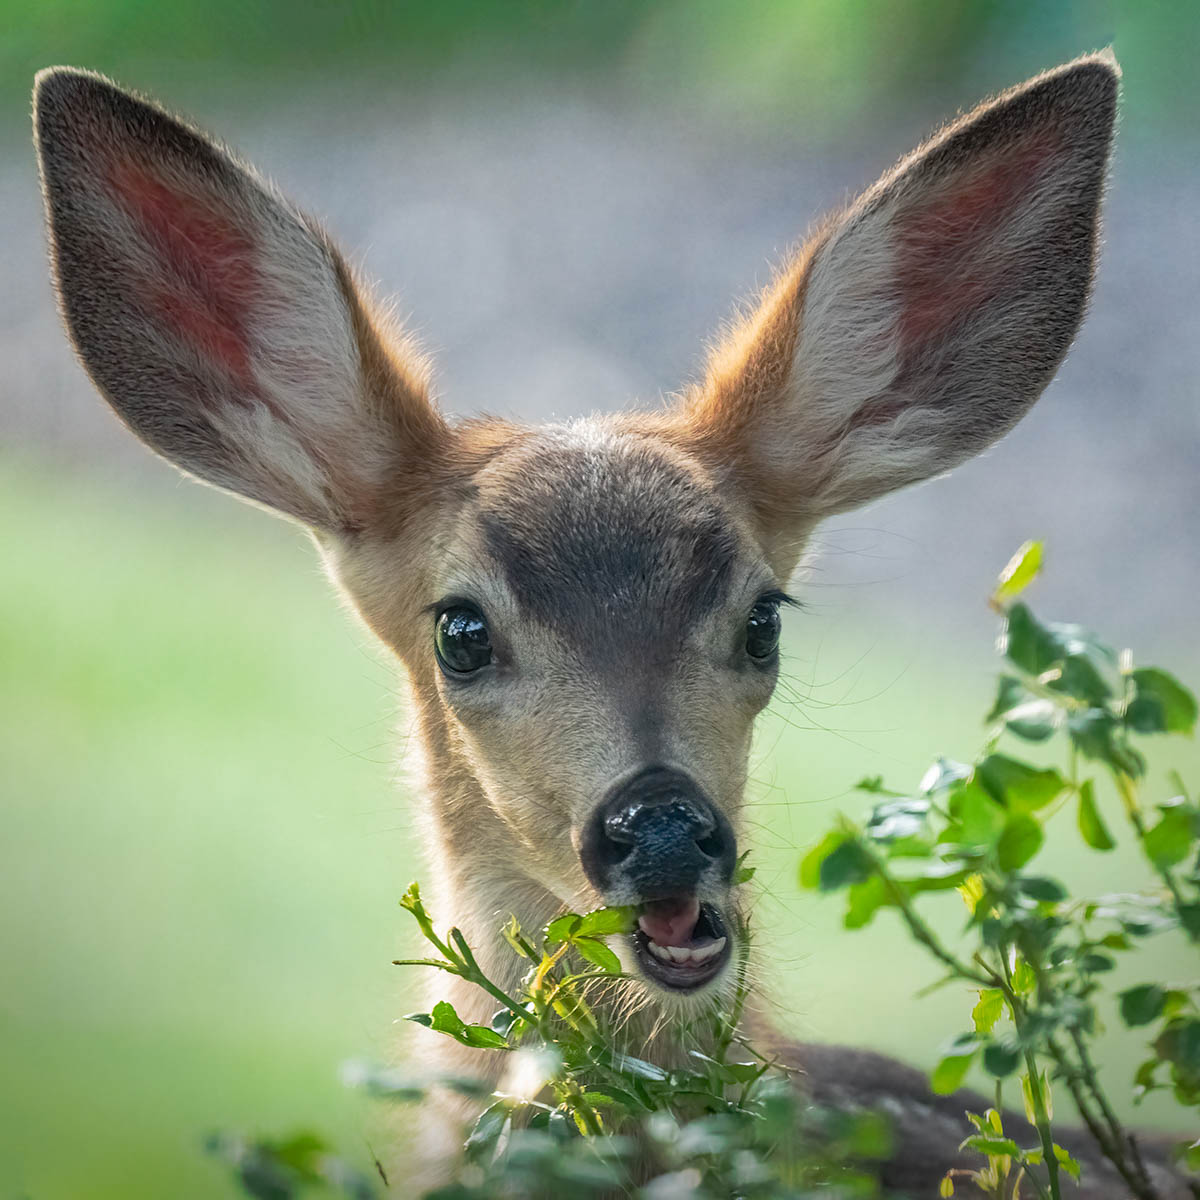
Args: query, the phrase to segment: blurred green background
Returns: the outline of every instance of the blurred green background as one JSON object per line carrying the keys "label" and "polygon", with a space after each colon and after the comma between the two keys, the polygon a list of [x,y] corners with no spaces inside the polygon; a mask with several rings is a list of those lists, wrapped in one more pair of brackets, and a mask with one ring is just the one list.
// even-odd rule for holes
{"label": "blurred green background", "polygon": [[[395,1018],[418,1005],[418,981],[388,964],[410,941],[395,900],[421,867],[402,769],[406,718],[394,665],[339,609],[299,532],[176,477],[133,445],[90,391],[57,328],[45,275],[26,111],[32,72],[59,61],[95,67],[191,112],[261,161],[381,276],[442,358],[447,405],[539,415],[613,406],[675,386],[734,297],[763,279],[766,264],[825,206],[873,177],[943,115],[1076,53],[1112,42],[1125,68],[1126,105],[1095,314],[1061,380],[1012,439],[956,476],[854,515],[820,537],[804,613],[789,616],[787,679],[758,740],[749,823],[765,895],[755,914],[774,1007],[799,1035],[871,1044],[925,1064],[966,1018],[966,1001],[944,992],[914,1005],[912,995],[935,977],[885,915],[869,934],[842,934],[836,907],[798,894],[795,864],[864,774],[910,786],[935,754],[973,754],[992,688],[990,578],[1024,536],[1049,537],[1049,573],[1033,600],[1047,615],[1083,619],[1196,682],[1197,323],[1196,152],[1200,10],[1180,4],[747,2],[151,3],[146,0],[0,0],[0,273],[0,713],[0,1195],[34,1199],[232,1195],[224,1174],[198,1151],[207,1130],[320,1128],[362,1162],[372,1116],[337,1080],[342,1059],[395,1056]],[[1132,855],[1077,855],[1064,827],[1061,869],[1085,889],[1136,886],[1146,877]],[[1113,1036],[1105,1066],[1114,1094],[1125,1098],[1138,1039]],[[1189,744],[1164,747],[1157,761],[1200,779],[1200,754]],[[1160,944],[1159,970],[1179,974],[1180,946]]]}

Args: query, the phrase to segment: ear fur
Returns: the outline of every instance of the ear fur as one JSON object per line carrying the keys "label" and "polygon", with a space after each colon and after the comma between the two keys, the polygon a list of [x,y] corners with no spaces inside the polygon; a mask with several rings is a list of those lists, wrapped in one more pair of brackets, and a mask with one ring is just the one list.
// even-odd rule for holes
{"label": "ear fur", "polygon": [[952,123],[882,178],[843,214],[827,222],[779,275],[753,310],[711,354],[706,377],[675,414],[693,443],[715,463],[733,463],[736,482],[758,512],[768,540],[794,543],[824,516],[860,505],[894,489],[944,472],[998,440],[1028,410],[1059,367],[1083,317],[1094,269],[1100,208],[1116,112],[1119,70],[1110,53],[1088,56],[1032,79]]}
{"label": "ear fur", "polygon": [[53,67],[38,74],[35,90],[35,126],[53,267],[63,317],[83,364],[106,399],[138,436],[185,471],[325,531],[351,533],[377,519],[383,485],[391,476],[427,461],[446,430],[427,398],[424,366],[408,344],[387,350],[339,254],[320,228],[288,206],[264,181],[205,136],[97,74]]}

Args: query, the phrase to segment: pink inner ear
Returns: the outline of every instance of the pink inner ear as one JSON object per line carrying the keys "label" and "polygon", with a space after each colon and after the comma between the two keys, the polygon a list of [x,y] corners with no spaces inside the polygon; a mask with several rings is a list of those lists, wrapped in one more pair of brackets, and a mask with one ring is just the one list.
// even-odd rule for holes
{"label": "pink inner ear", "polygon": [[253,239],[215,195],[203,196],[174,188],[139,162],[127,158],[112,165],[108,175],[113,192],[149,245],[156,263],[148,270],[138,258],[127,260],[138,275],[135,285],[151,314],[213,363],[246,384],[252,381],[249,318],[252,304],[261,287]]}
{"label": "pink inner ear", "polygon": [[960,170],[961,179],[952,179],[934,200],[902,213],[896,220],[897,272],[903,307],[899,332],[903,343],[910,346],[926,343],[944,333],[950,324],[994,297],[1005,285],[1005,277],[1021,268],[1022,239],[1016,236],[1006,243],[1003,228],[1007,221],[1022,219],[1016,210],[1033,192],[1060,141],[1049,131],[1039,131],[986,158],[978,168]]}

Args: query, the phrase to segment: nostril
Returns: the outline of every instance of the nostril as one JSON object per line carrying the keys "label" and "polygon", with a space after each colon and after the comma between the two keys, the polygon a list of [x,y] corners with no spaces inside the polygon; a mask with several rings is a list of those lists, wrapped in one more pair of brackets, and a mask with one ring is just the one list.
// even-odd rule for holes
{"label": "nostril", "polygon": [[724,840],[716,829],[696,839],[696,844],[700,851],[707,857],[714,860],[720,858],[724,850]]}

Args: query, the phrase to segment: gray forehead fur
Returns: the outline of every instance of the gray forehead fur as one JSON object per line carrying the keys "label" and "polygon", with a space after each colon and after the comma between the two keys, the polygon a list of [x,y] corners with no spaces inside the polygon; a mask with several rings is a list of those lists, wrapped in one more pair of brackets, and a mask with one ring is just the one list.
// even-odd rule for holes
{"label": "gray forehead fur", "polygon": [[632,639],[650,653],[656,642],[674,645],[687,628],[718,606],[729,590],[739,542],[736,525],[714,491],[660,447],[645,439],[612,435],[593,438],[549,431],[523,444],[497,484],[481,490],[479,518],[490,554],[497,561],[518,604],[534,619],[590,647],[612,649]]}

